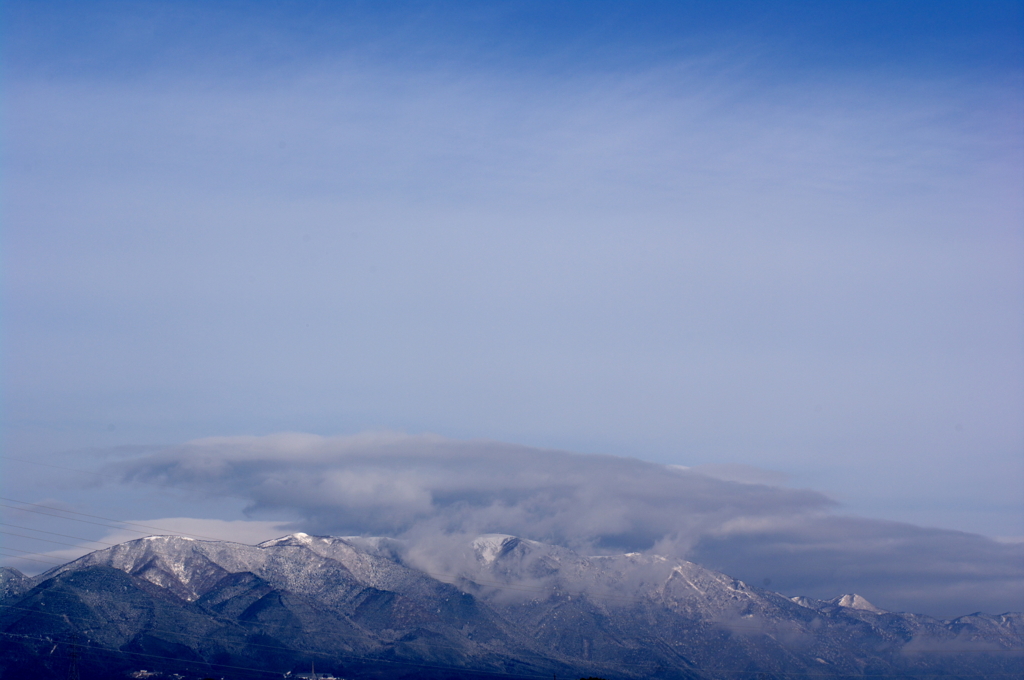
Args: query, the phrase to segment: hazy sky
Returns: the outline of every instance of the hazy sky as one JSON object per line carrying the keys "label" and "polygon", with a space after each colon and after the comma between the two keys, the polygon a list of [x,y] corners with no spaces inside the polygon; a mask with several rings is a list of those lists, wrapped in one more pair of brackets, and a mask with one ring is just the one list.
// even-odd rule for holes
{"label": "hazy sky", "polygon": [[[2,6],[2,270],[3,496],[125,519],[182,518],[237,521],[254,502],[263,521],[314,521],[306,506],[284,503],[274,518],[239,478],[161,478],[151,467],[196,438],[299,432],[328,437],[382,431],[508,443],[509,461],[550,449],[633,458],[663,465],[739,465],[765,485],[745,485],[767,508],[799,496],[805,514],[890,521],[999,538],[1024,541],[1024,3],[808,2],[81,3],[5,2]],[[458,487],[458,494],[504,494],[482,474]],[[418,477],[413,484],[442,516],[438,489]],[[488,443],[481,468],[504,474]],[[400,489],[393,480],[381,496],[390,504]]]}

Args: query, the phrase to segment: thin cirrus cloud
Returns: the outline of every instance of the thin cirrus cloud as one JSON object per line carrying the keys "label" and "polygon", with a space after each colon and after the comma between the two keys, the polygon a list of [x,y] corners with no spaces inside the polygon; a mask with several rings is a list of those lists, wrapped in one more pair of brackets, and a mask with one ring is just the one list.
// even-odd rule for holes
{"label": "thin cirrus cloud", "polygon": [[[855,590],[883,608],[952,616],[980,609],[1001,613],[1024,605],[1023,545],[1003,544],[977,535],[832,514],[834,503],[820,493],[766,484],[729,481],[716,477],[722,470],[701,471],[612,456],[585,455],[486,441],[458,441],[431,435],[372,433],[343,437],[285,433],[261,437],[223,437],[198,440],[115,465],[125,484],[153,483],[201,495],[224,495],[247,499],[252,516],[292,516],[290,528],[318,534],[390,536],[410,540],[422,560],[429,561],[429,545],[449,546],[453,537],[502,532],[565,546],[587,553],[647,551],[687,558],[784,593],[827,598]],[[732,479],[755,472],[730,468],[721,475]]]}
{"label": "thin cirrus cloud", "polygon": [[[290,484],[306,484],[316,464],[304,458],[293,479],[268,461],[220,462],[258,486],[242,491],[256,507],[291,508],[308,527],[395,532],[507,527],[584,546],[659,546],[693,555],[754,582],[802,572],[823,597],[861,578],[882,605],[927,610],[928,593],[899,590],[871,565],[907,564],[955,611],[953,591],[924,577],[930,559],[941,578],[956,560],[937,537],[969,555],[963,571],[980,609],[1004,609],[984,593],[1015,592],[1012,577],[993,576],[1014,549],[973,536],[833,516],[831,497],[847,512],[1002,536],[1024,535],[1024,391],[1022,139],[1017,9],[906,5],[863,12],[857,3],[824,8],[699,5],[419,4],[244,8],[229,4],[41,5],[12,3],[4,84],[4,447],[13,457],[83,469],[93,463],[81,450],[186,440],[228,433],[432,431],[460,440],[497,440],[650,459],[657,494],[692,498],[672,523],[633,488],[637,508],[600,504],[586,495],[608,484],[565,465],[574,490],[537,498],[517,469],[478,463],[521,483],[497,490],[469,474],[450,490],[441,462],[401,470],[327,465],[308,504],[292,507]],[[3,483],[51,497],[54,477],[10,466]],[[727,464],[769,468],[828,495],[782,489],[770,476]],[[779,574],[745,573],[767,561],[758,546],[778,548]],[[657,465],[696,465],[746,486]],[[139,488],[102,501],[135,511]],[[180,517],[180,510],[149,498],[153,517]],[[885,546],[904,546],[919,559],[886,558]],[[230,485],[211,467],[210,490]]]}
{"label": "thin cirrus cloud", "polygon": [[[179,441],[218,431],[335,430],[340,413],[347,432],[380,425],[623,451],[638,437],[656,458],[681,449],[724,463],[721,450],[755,465],[773,458],[791,472],[830,454],[840,475],[866,475],[878,459],[906,461],[896,480],[936,453],[954,466],[966,447],[988,451],[1004,467],[1019,440],[1017,324],[1008,313],[1020,274],[1014,248],[1019,201],[1006,200],[1016,179],[1013,109],[992,87],[939,79],[909,84],[845,76],[843,82],[765,80],[720,58],[570,79],[438,67],[405,72],[394,65],[343,59],[268,78],[214,81],[164,74],[159,80],[15,79],[11,84],[9,225],[8,266],[9,408],[12,440],[42,449],[107,443],[89,422],[151,441]],[[972,440],[942,436],[966,420]]]}

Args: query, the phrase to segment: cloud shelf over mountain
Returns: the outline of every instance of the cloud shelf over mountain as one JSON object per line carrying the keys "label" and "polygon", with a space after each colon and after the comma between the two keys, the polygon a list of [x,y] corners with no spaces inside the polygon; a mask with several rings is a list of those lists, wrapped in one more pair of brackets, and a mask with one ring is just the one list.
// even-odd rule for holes
{"label": "cloud shelf over mountain", "polygon": [[[826,598],[855,590],[883,608],[952,616],[980,609],[995,613],[1024,607],[1024,545],[1003,543],[973,534],[835,514],[838,504],[819,492],[764,483],[746,483],[735,479],[759,479],[755,471],[738,469],[690,469],[607,455],[588,455],[487,441],[458,441],[431,435],[412,435],[385,432],[335,438],[289,432],[261,437],[222,437],[197,440],[116,464],[123,483],[148,482],[201,494],[244,498],[251,517],[291,519],[290,529],[316,534],[393,536],[410,541],[421,561],[430,562],[432,550],[445,551],[446,537],[504,532],[592,553],[647,551],[683,557],[786,594]],[[759,480],[777,481],[764,472]]]}

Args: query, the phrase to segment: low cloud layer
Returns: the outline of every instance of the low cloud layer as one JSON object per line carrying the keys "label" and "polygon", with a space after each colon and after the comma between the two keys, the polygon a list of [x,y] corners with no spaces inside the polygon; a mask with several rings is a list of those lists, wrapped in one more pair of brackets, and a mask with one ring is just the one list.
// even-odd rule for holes
{"label": "low cloud layer", "polygon": [[485,441],[453,441],[434,436],[378,433],[346,437],[325,438],[302,434],[203,439],[127,463],[126,481],[156,482],[212,494],[225,494],[249,499],[249,511],[256,514],[296,513],[304,530],[320,533],[408,536],[423,532],[466,533],[509,533],[589,551],[648,550],[664,543],[684,552],[693,540],[738,518],[774,515],[789,517],[824,511],[833,504],[825,496],[811,491],[729,482],[682,468],[611,456],[586,455]]}
{"label": "low cloud layer", "polygon": [[[22,556],[3,555],[4,564],[29,574],[38,574],[50,568],[76,559],[91,552],[121,543],[137,539],[145,535],[172,534],[184,535],[199,539],[232,541],[252,545],[281,536],[289,531],[286,523],[273,521],[231,520],[185,517],[160,518],[122,521],[126,525],[147,528],[143,529],[124,528],[108,532],[94,540],[80,539],[83,543],[71,547],[42,551],[37,550]],[[16,509],[9,513],[13,519],[19,514]],[[44,543],[59,543],[44,538]],[[30,522],[34,519],[29,515],[26,519]]]}
{"label": "low cloud layer", "polygon": [[977,610],[996,612],[1024,608],[1024,546],[1004,544],[977,535],[829,514],[835,503],[820,493],[771,485],[778,479],[752,471],[688,469],[611,456],[586,455],[485,441],[454,441],[435,436],[376,433],[331,438],[291,433],[259,437],[229,437],[198,440],[133,460],[120,468],[124,481],[156,483],[197,493],[228,495],[247,499],[252,515],[293,517],[292,528],[319,534],[397,536],[423,544],[442,535],[507,533],[596,553],[646,550],[688,558],[783,593],[827,597],[856,590],[883,608],[950,616]]}

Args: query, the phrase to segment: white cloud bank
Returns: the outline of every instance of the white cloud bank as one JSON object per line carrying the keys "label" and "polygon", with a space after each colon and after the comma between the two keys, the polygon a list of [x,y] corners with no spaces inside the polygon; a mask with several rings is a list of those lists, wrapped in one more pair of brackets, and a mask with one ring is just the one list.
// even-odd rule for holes
{"label": "white cloud bank", "polygon": [[[885,608],[950,616],[978,610],[997,612],[1024,608],[1024,545],[1002,543],[977,535],[883,521],[831,515],[834,502],[818,492],[717,478],[701,471],[612,456],[579,454],[486,441],[456,441],[437,436],[373,433],[338,438],[288,433],[259,437],[205,438],[141,457],[122,466],[123,481],[156,483],[201,494],[224,494],[248,499],[251,514],[297,517],[289,528],[330,535],[388,535],[410,539],[422,546],[454,534],[508,533],[591,552],[648,550],[685,557],[784,593],[828,597],[855,590]],[[736,476],[737,470],[710,470],[718,476]]]}

